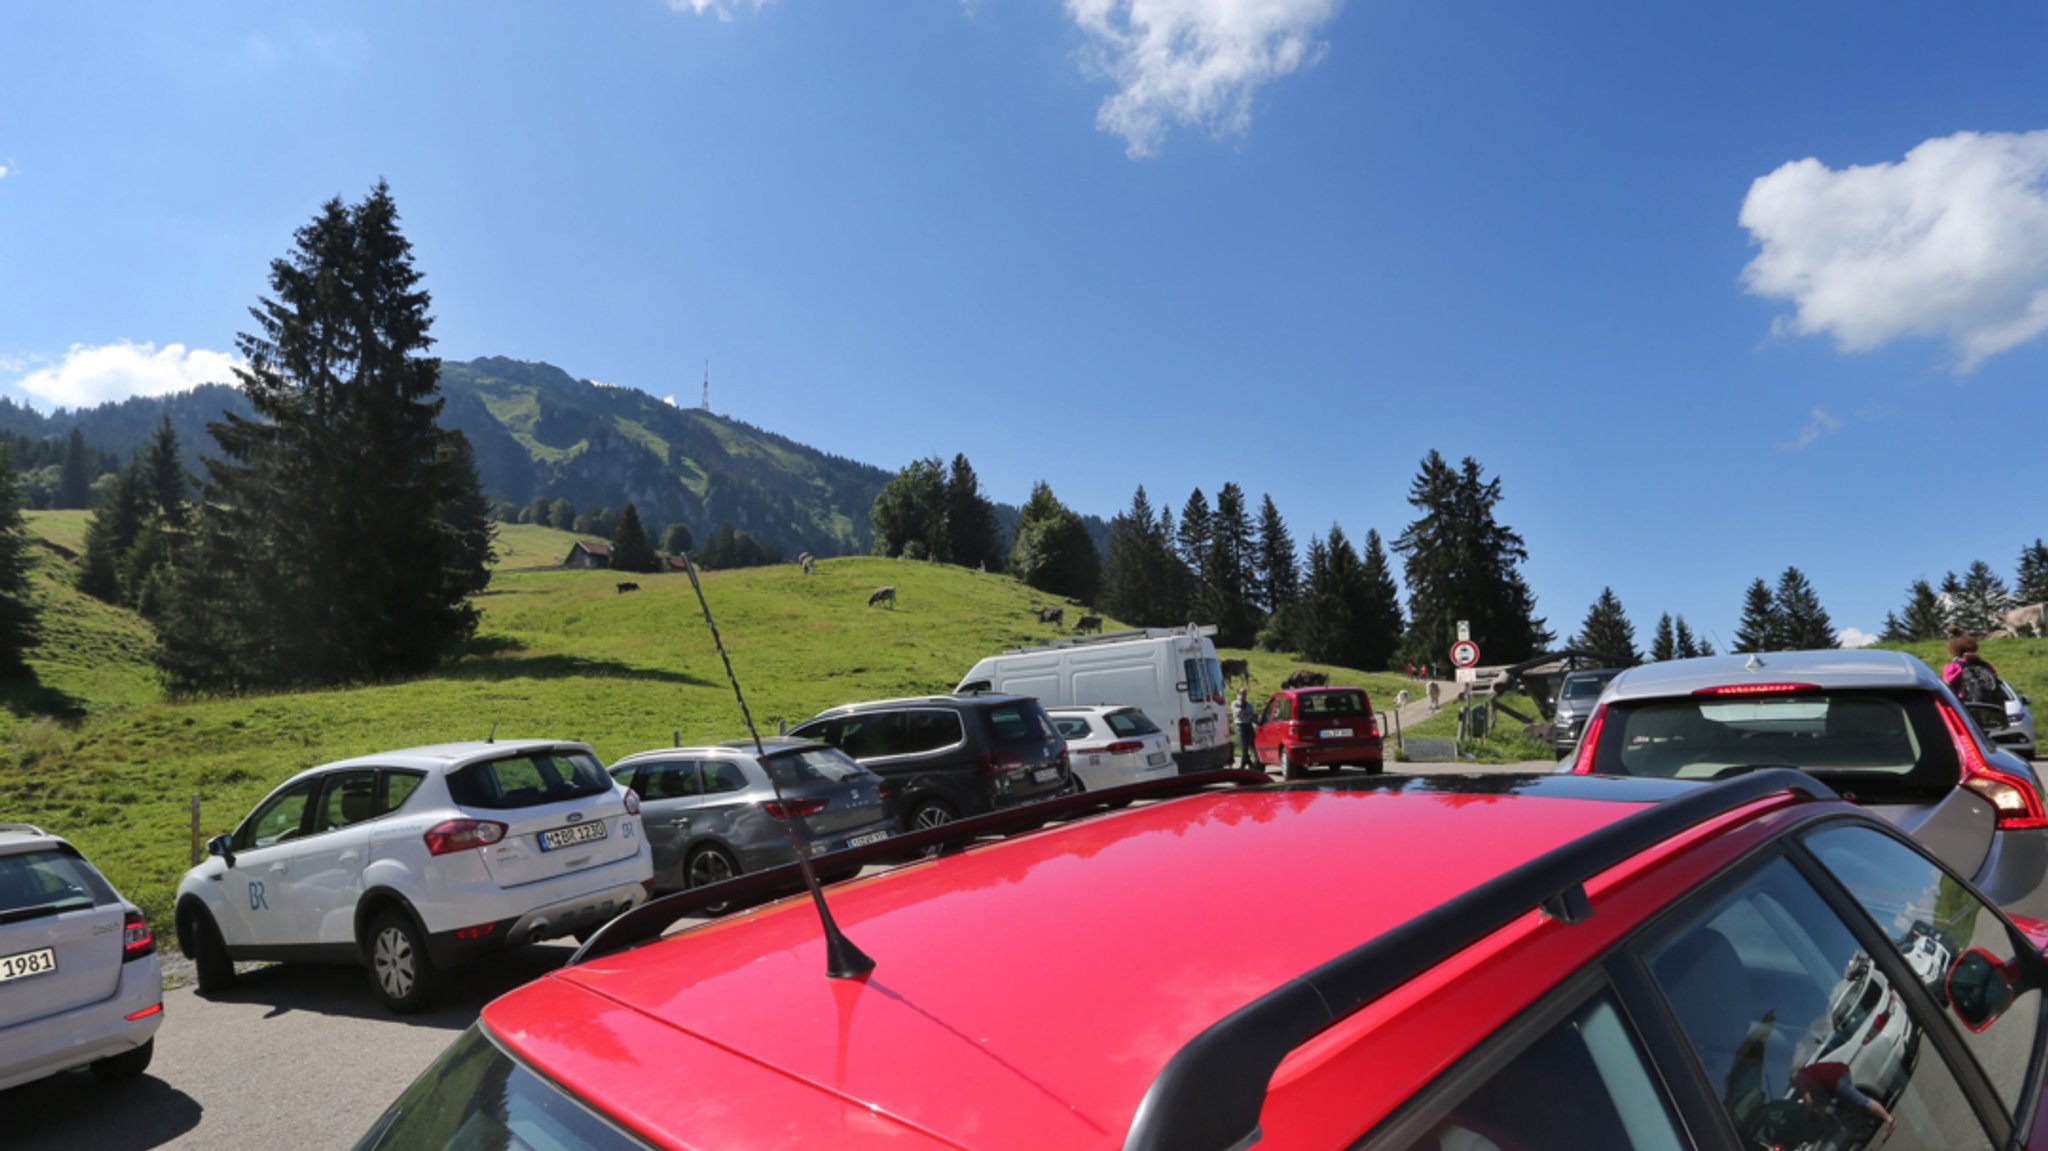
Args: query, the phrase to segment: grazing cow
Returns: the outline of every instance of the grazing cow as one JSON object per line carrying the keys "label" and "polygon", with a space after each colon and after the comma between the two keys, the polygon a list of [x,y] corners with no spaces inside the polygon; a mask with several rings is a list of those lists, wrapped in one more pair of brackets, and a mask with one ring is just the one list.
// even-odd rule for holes
{"label": "grazing cow", "polygon": [[1395,703],[1397,711],[1407,706],[1410,701],[1410,692],[1404,688],[1397,692],[1395,699]]}
{"label": "grazing cow", "polygon": [[1037,614],[1038,622],[1052,624],[1056,626],[1063,626],[1064,609],[1057,607],[1040,609]]}
{"label": "grazing cow", "polygon": [[1248,660],[1242,658],[1222,659],[1220,666],[1226,682],[1233,678],[1242,679],[1248,684],[1249,680],[1249,673]]}
{"label": "grazing cow", "polygon": [[1440,708],[1441,683],[1432,679],[1428,684],[1427,691],[1431,714],[1435,714]]}
{"label": "grazing cow", "polygon": [[1076,633],[1101,632],[1103,625],[1102,617],[1096,614],[1086,614],[1079,618],[1075,629]]}
{"label": "grazing cow", "polygon": [[896,588],[892,585],[879,587],[872,592],[867,602],[870,607],[880,603],[886,603],[892,611],[896,603]]}
{"label": "grazing cow", "polygon": [[798,560],[804,575],[808,576],[813,574],[815,563],[815,557],[810,553],[804,552],[799,555]]}
{"label": "grazing cow", "polygon": [[629,592],[635,592],[641,590],[637,582],[625,581],[617,583],[617,593],[622,594]]}
{"label": "grazing cow", "polygon": [[1283,680],[1282,689],[1323,686],[1328,684],[1328,673],[1307,669],[1298,669]]}

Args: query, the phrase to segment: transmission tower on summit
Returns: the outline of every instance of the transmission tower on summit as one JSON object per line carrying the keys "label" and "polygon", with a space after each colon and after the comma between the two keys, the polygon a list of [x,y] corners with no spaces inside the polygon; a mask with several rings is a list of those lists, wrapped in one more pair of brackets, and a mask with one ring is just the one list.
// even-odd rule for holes
{"label": "transmission tower on summit", "polygon": [[710,412],[708,358],[705,363],[703,386],[702,390],[701,409],[706,412]]}

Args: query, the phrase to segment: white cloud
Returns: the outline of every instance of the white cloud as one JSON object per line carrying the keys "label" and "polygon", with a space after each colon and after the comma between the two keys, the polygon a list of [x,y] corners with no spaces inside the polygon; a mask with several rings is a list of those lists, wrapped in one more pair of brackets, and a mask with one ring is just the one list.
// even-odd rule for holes
{"label": "white cloud", "polygon": [[1779,444],[1780,450],[1803,450],[1827,434],[1840,430],[1843,425],[1843,421],[1823,408],[1815,407],[1810,412],[1808,421],[1802,428],[1794,441]]}
{"label": "white cloud", "polygon": [[11,161],[7,163],[0,163],[0,179],[5,179],[15,174],[18,169]]}
{"label": "white cloud", "polygon": [[1316,62],[1325,48],[1316,34],[1335,17],[1343,0],[1064,0],[1068,15],[1090,40],[1083,59],[1090,69],[1113,82],[1119,89],[1098,108],[1097,127],[1125,139],[1130,157],[1154,155],[1168,127],[1180,123],[1224,138],[1250,129],[1252,97],[1260,87]]}
{"label": "white cloud", "polygon": [[1906,336],[1947,338],[1958,355],[1960,371],[2048,332],[2048,130],[2022,134],[1964,133],[1923,141],[1898,162],[1832,169],[1813,157],[1786,164],[1752,183],[1738,218],[1760,250],[1741,275],[1753,294],[1793,303],[1794,313],[1777,321],[1777,330],[1831,337],[1842,352],[1863,352]]}
{"label": "white cloud", "polygon": [[204,383],[237,384],[232,368],[242,361],[233,354],[170,344],[159,349],[152,343],[121,342],[100,346],[72,345],[60,362],[35,370],[15,381],[15,388],[52,406],[77,408],[139,396],[158,395],[186,390]]}
{"label": "white cloud", "polygon": [[698,15],[711,14],[721,21],[730,21],[738,13],[744,10],[759,12],[770,0],[667,0],[671,9],[678,11],[690,11]]}
{"label": "white cloud", "polygon": [[1880,642],[1880,636],[1866,632],[1854,627],[1847,627],[1837,632],[1836,639],[1842,648],[1854,649],[1868,647]]}

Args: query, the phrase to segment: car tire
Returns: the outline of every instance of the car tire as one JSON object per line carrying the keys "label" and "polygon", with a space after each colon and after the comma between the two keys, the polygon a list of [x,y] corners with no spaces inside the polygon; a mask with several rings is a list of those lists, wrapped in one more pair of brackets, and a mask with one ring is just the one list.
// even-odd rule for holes
{"label": "car tire", "polygon": [[403,1015],[415,1013],[431,1001],[439,989],[440,974],[427,950],[424,933],[404,911],[394,907],[381,912],[372,922],[363,947],[371,983],[381,1001],[392,1013]]}
{"label": "car tire", "polygon": [[117,1082],[134,1078],[142,1074],[152,1062],[154,1041],[153,1037],[141,1045],[121,1054],[101,1059],[90,1064],[89,1068],[93,1075],[103,1082]]}
{"label": "car tire", "polygon": [[908,822],[912,831],[919,831],[941,826],[952,822],[959,817],[951,806],[939,800],[927,800],[920,803],[911,811]]}
{"label": "car tire", "polygon": [[1368,775],[1378,775],[1383,773],[1384,767],[1384,759],[1376,759],[1364,763],[1365,770]]}
{"label": "car tire", "polygon": [[1280,747],[1279,765],[1284,780],[1294,780],[1300,778],[1303,773],[1303,769],[1295,763],[1289,747],[1284,744]]}
{"label": "car tire", "polygon": [[236,975],[232,959],[228,956],[223,938],[208,912],[196,908],[186,912],[180,921],[181,929],[178,934],[181,947],[194,964],[197,988],[200,994],[212,996],[230,989],[235,983]]}
{"label": "car tire", "polygon": [[[690,889],[700,888],[742,875],[741,867],[730,853],[723,848],[713,845],[704,845],[694,850],[689,856],[685,871],[686,881]],[[734,905],[732,900],[701,907],[702,914],[709,916],[720,916],[731,910]]]}

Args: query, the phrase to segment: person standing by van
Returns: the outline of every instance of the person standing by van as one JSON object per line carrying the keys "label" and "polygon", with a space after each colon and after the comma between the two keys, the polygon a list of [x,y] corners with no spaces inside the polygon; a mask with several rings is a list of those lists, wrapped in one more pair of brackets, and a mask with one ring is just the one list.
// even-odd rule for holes
{"label": "person standing by van", "polygon": [[1257,771],[1258,767],[1254,746],[1258,715],[1248,700],[1246,690],[1240,687],[1233,709],[1233,717],[1236,724],[1239,746],[1239,766]]}

